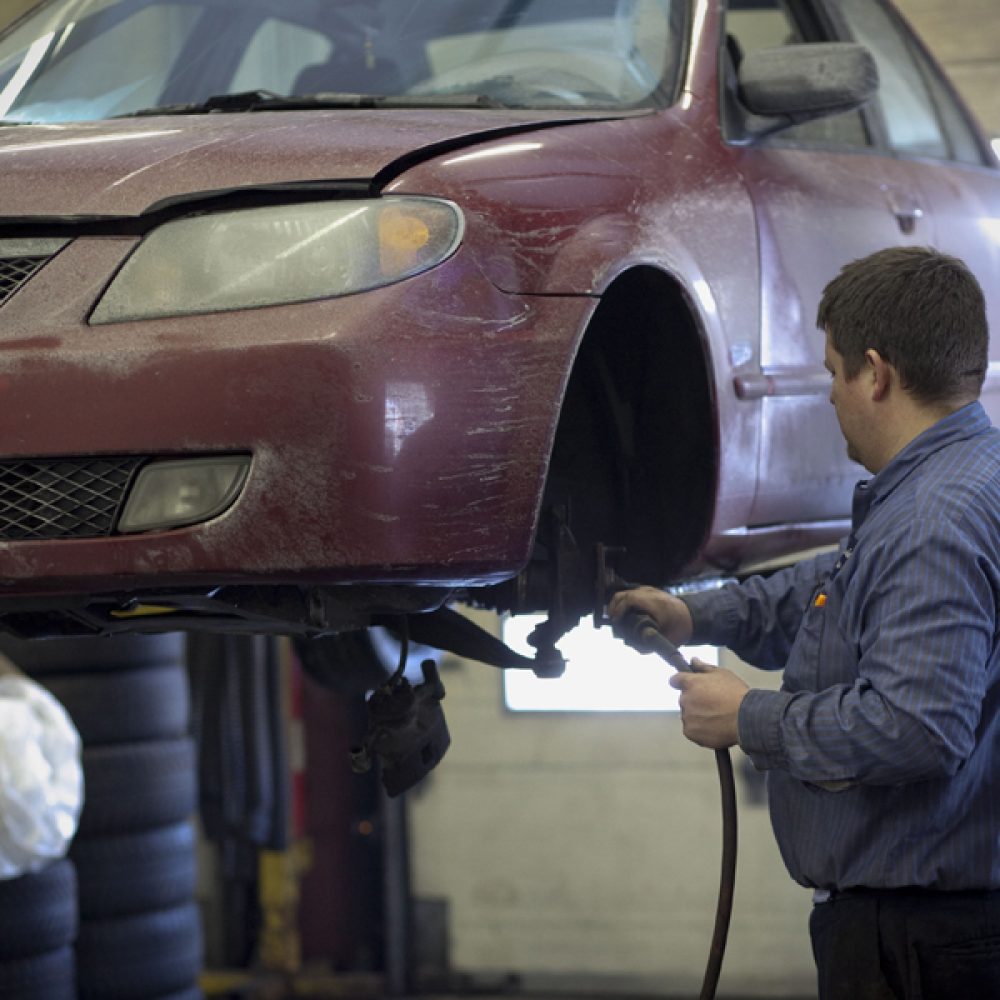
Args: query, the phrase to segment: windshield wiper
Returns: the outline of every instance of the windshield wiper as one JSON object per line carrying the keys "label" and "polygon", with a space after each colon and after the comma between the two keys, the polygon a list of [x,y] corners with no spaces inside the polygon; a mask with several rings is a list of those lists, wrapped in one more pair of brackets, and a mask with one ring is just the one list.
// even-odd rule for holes
{"label": "windshield wiper", "polygon": [[445,107],[466,108],[504,108],[508,105],[486,95],[476,94],[426,95],[382,95],[343,93],[324,93],[286,96],[263,90],[255,90],[231,94],[214,95],[202,102],[151,107],[116,116],[122,118],[162,115],[179,115],[212,113],[297,110],[396,108]]}

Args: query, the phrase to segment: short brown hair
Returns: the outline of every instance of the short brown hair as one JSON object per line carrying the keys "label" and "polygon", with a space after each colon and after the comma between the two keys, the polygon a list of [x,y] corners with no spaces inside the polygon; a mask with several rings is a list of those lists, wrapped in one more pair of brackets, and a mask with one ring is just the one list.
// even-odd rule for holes
{"label": "short brown hair", "polygon": [[818,308],[817,325],[828,334],[832,347],[844,358],[845,378],[855,378],[862,366],[866,350],[874,349],[898,371],[903,387],[922,403],[938,403],[979,396],[988,364],[988,330],[984,295],[978,282],[964,262],[928,247],[891,247],[847,264],[825,288]]}

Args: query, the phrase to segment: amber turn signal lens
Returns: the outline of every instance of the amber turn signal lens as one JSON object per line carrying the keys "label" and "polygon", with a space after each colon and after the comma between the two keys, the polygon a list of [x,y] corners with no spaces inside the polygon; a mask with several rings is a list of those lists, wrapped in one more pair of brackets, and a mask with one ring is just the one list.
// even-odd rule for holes
{"label": "amber turn signal lens", "polygon": [[408,270],[417,263],[419,252],[430,242],[431,234],[428,225],[421,219],[397,206],[388,206],[380,213],[378,226],[380,257],[380,267],[383,274],[389,275]]}

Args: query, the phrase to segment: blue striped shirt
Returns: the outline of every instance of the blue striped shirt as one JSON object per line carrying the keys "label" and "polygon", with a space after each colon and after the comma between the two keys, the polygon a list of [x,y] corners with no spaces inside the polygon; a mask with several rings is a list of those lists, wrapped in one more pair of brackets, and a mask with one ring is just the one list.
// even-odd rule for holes
{"label": "blue striped shirt", "polygon": [[962,407],[915,438],[879,473],[855,488],[851,535],[839,549],[772,575],[685,598],[696,626],[692,642],[726,645],[748,662],[766,669],[785,669],[781,691],[751,689],[740,708],[739,743],[758,768],[767,770],[772,825],[785,863],[796,882],[817,888],[920,886],[948,890],[1000,888],[1000,435],[978,402]]}

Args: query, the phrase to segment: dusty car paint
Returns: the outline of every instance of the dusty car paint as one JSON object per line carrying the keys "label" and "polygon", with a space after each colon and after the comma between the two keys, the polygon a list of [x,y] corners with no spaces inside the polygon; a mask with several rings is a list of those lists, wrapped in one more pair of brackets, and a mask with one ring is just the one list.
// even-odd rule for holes
{"label": "dusty car paint", "polygon": [[[308,623],[316,628],[364,625],[369,612],[423,609],[515,578],[530,562],[539,537],[559,424],[598,326],[605,358],[628,354],[639,339],[627,323],[601,324],[602,310],[639,271],[658,294],[643,331],[660,359],[690,358],[668,389],[679,401],[640,460],[658,471],[654,496],[694,494],[700,506],[661,533],[684,559],[662,559],[674,578],[733,571],[761,558],[832,540],[843,527],[858,468],[847,461],[826,392],[821,343],[811,313],[823,285],[846,259],[889,243],[933,243],[966,257],[981,275],[995,274],[1000,238],[969,229],[1000,217],[1000,182],[992,168],[963,167],[964,187],[954,184],[954,165],[910,164],[905,159],[724,141],[720,123],[722,4],[698,0],[680,98],[665,109],[532,111],[444,109],[256,112],[9,127],[0,130],[0,237],[73,236],[71,242],[0,307],[0,408],[0,461],[43,456],[250,454],[253,467],[235,506],[206,524],[136,535],[0,542],[0,606],[37,609],[107,594],[126,608],[131,598],[232,585],[334,586],[353,610]],[[466,222],[463,243],[449,259],[415,278],[341,298],[205,315],[89,325],[89,312],[145,232],[173,216],[266,203],[362,195],[443,197],[460,206]],[[694,461],[669,437],[675,428],[698,445]],[[928,207],[906,232],[907,196]],[[646,508],[637,536],[671,515]],[[1000,292],[989,285],[993,323],[1000,321]],[[984,397],[1000,418],[994,381]]]}
{"label": "dusty car paint", "polygon": [[0,207],[3,220],[137,216],[155,209],[165,200],[175,202],[217,191],[246,189],[254,186],[344,181],[365,186],[402,156],[416,159],[437,149],[460,148],[496,133],[513,132],[554,123],[601,117],[592,113],[483,111],[447,110],[259,113],[255,115],[210,115],[182,118],[155,118],[10,127],[0,131],[0,162],[5,176]]}
{"label": "dusty car paint", "polygon": [[[500,292],[480,276],[463,251],[424,284],[418,297],[406,282],[361,297],[204,318],[193,333],[189,324],[169,319],[85,329],[88,296],[131,245],[131,240],[77,240],[59,267],[47,269],[10,303],[5,330],[3,408],[24,418],[5,427],[0,446],[7,455],[35,453],[38,436],[55,441],[59,453],[120,452],[147,454],[251,451],[255,461],[240,504],[210,526],[152,535],[51,543],[10,542],[4,578],[64,588],[78,575],[102,589],[129,584],[151,586],[165,572],[182,582],[282,578],[302,574],[325,577],[324,567],[337,565],[345,578],[454,581],[497,578],[527,557],[528,536],[510,528],[532,518],[541,468],[528,475],[516,455],[543,450],[553,422],[549,398],[558,393],[570,344],[560,343],[559,331],[580,326],[593,305],[588,299],[527,299]],[[57,312],[42,329],[54,349],[38,351],[38,311],[61,299]],[[81,293],[68,296],[63,274],[79,277]],[[491,317],[470,331],[467,316],[486,310]],[[51,406],[52,383],[59,385],[60,406]],[[373,306],[382,318],[378,329],[370,327]],[[471,508],[478,522],[470,532],[466,518]],[[469,337],[478,341],[470,359]],[[286,474],[292,458],[297,475]]]}

